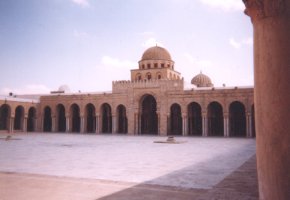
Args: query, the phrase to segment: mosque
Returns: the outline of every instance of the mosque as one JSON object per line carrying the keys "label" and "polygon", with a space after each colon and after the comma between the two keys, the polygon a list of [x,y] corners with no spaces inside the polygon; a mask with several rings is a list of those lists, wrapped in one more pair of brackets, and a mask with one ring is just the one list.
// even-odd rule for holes
{"label": "mosque", "polygon": [[12,133],[17,132],[63,132],[102,134],[117,134],[140,135],[147,134],[164,136],[169,135],[192,136],[255,137],[254,106],[253,87],[215,87],[207,75],[200,73],[191,79],[191,89],[184,89],[184,80],[179,72],[175,70],[175,64],[170,54],[165,48],[154,46],[144,52],[139,63],[138,69],[131,69],[131,80],[112,81],[112,91],[103,93],[70,93],[66,86],[62,86],[57,90],[45,95],[15,95],[11,93],[6,96],[0,96],[0,132]]}

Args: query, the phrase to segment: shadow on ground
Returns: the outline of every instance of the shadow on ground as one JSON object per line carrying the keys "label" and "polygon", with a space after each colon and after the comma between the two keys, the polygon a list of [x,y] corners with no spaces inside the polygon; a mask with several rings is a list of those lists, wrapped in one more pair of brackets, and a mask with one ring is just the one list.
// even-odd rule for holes
{"label": "shadow on ground", "polygon": [[216,200],[258,200],[258,188],[256,168],[256,156],[254,155],[236,170],[229,175],[220,182],[210,189],[187,189],[175,187],[154,185],[143,183],[116,193],[97,199],[100,200],[126,200],[130,199],[139,200],[150,200],[154,199],[161,200]]}

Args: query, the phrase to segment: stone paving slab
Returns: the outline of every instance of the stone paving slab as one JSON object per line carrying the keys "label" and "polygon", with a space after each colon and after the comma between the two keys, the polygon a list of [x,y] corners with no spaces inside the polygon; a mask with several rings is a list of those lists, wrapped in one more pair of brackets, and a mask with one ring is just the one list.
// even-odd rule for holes
{"label": "stone paving slab", "polygon": [[191,189],[209,189],[217,184],[243,164],[247,160],[255,154],[255,139],[227,138],[178,137],[176,137],[176,141],[186,141],[185,143],[175,144],[166,144],[154,143],[154,141],[166,140],[166,137],[139,136],[102,135],[58,134],[52,134],[34,133],[32,134],[16,134],[12,137],[20,139],[10,141],[0,140],[0,171],[5,172],[24,173],[66,177],[84,178],[125,182],[137,184],[146,184]]}

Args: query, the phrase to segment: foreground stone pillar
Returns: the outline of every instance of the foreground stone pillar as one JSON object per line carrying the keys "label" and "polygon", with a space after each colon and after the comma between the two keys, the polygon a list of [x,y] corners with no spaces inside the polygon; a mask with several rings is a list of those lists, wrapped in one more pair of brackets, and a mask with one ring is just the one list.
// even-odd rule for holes
{"label": "foreground stone pillar", "polygon": [[257,163],[259,186],[260,199],[267,200],[290,200],[290,103],[290,0],[243,0],[246,7],[245,13],[251,17],[254,29],[254,59],[255,81],[255,94],[254,94],[256,118]]}

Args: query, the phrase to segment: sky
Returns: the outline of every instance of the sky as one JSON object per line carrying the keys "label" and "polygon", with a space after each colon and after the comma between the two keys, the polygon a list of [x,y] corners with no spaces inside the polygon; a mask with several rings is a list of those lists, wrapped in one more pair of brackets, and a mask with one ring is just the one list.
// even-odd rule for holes
{"label": "sky", "polygon": [[0,93],[5,95],[11,92],[18,94],[48,93],[56,90],[63,85],[67,85],[72,92],[87,92],[110,91],[112,86],[112,81],[121,80],[130,80],[130,69],[138,69],[138,62],[141,58],[144,51],[150,47],[157,45],[166,48],[175,62],[175,70],[181,73],[187,86],[190,86],[190,82],[193,77],[201,72],[209,76],[216,87],[227,86],[253,86],[253,32],[250,18],[243,13],[244,7],[242,0],[0,0]]}

